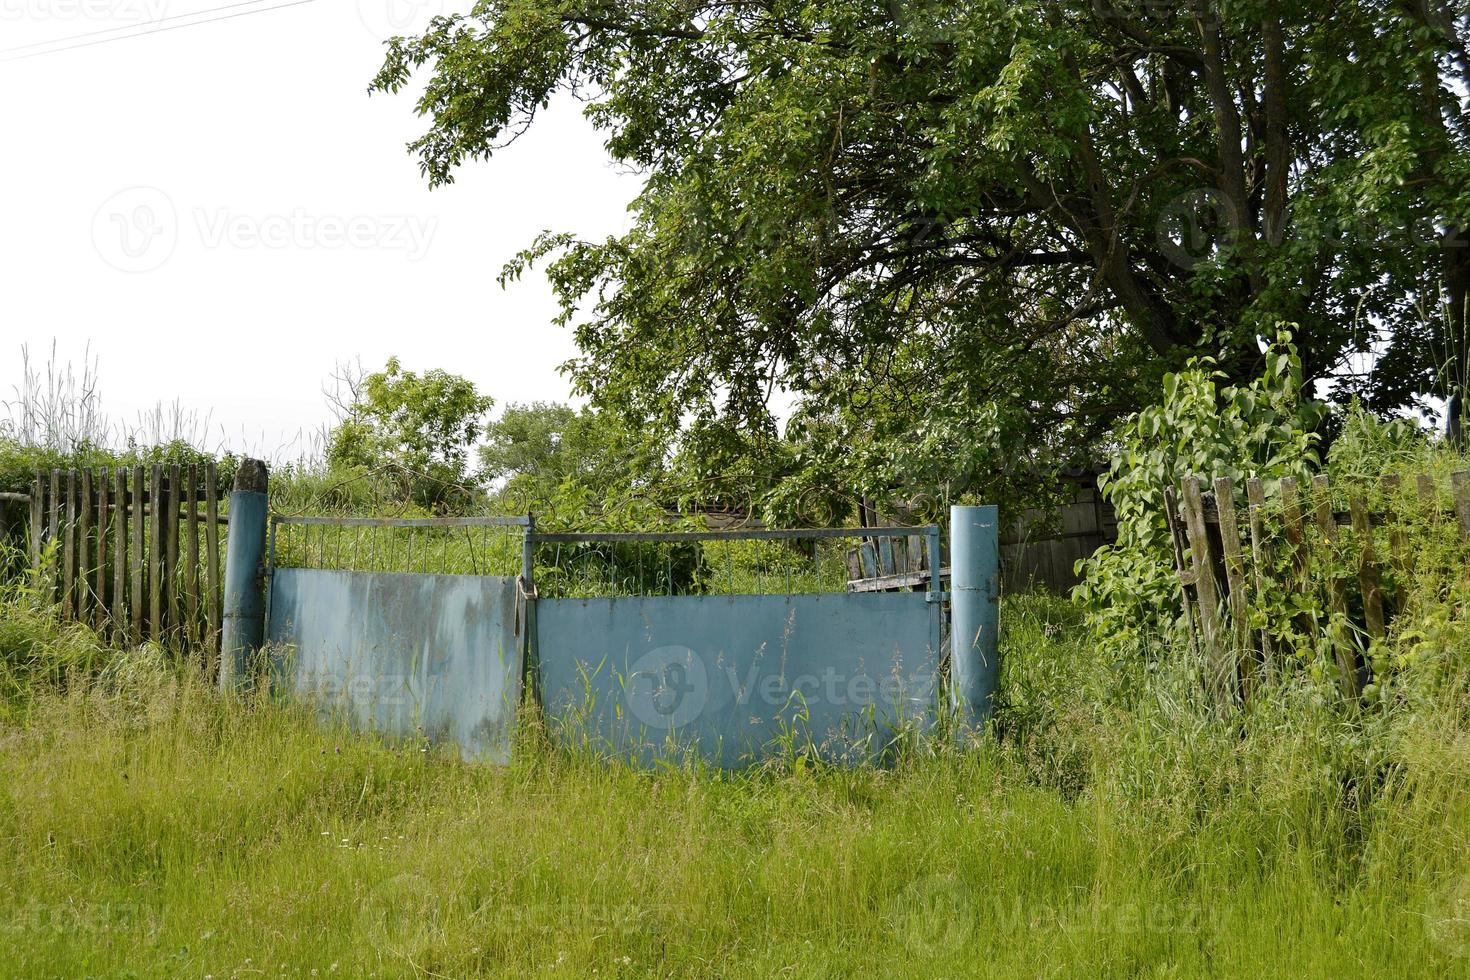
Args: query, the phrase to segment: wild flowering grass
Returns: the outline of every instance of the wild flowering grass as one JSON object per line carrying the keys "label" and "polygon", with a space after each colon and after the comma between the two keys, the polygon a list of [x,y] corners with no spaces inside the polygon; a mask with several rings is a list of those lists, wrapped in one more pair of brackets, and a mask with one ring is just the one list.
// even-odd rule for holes
{"label": "wild flowering grass", "polygon": [[11,976],[1041,976],[1441,976],[1470,974],[1470,735],[1463,694],[1446,694],[1420,716],[1353,730],[1305,693],[1287,690],[1242,726],[1207,725],[1160,680],[1155,695],[1116,707],[1066,604],[1031,602],[1007,607],[1008,703],[996,742],[912,752],[890,769],[826,770],[796,756],[759,772],[735,775],[694,768],[642,773],[553,748],[528,724],[510,768],[472,766],[429,744],[397,744],[318,725],[310,713],[265,700],[225,700],[146,650],[84,658],[97,644],[19,603],[3,607],[2,659],[50,666],[7,694],[10,711],[0,730],[0,974]]}

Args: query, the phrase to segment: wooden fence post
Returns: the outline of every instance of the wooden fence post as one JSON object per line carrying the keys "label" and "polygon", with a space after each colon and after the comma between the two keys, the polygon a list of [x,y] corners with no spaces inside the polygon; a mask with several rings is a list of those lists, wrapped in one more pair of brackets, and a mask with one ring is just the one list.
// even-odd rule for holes
{"label": "wooden fence post", "polygon": [[145,635],[145,624],[147,612],[145,582],[147,567],[147,556],[145,550],[145,468],[140,464],[133,467],[133,486],[130,500],[133,525],[132,530],[131,585],[132,640],[135,644],[143,642]]}
{"label": "wooden fence post", "polygon": [[92,576],[90,543],[92,499],[92,470],[88,468],[80,471],[80,495],[77,513],[77,532],[78,572],[76,590],[76,618],[78,622],[89,622],[91,610],[89,596]]}
{"label": "wooden fence post", "polygon": [[185,639],[191,645],[197,643],[199,636],[199,523],[197,511],[198,497],[198,465],[192,463],[188,466],[184,494],[186,513],[185,583],[186,613]]}
{"label": "wooden fence post", "polygon": [[1351,517],[1355,535],[1359,544],[1358,576],[1363,599],[1366,631],[1373,641],[1381,640],[1385,634],[1385,619],[1381,583],[1372,537],[1372,527],[1366,501],[1360,497],[1354,497],[1350,502]]}
{"label": "wooden fence post", "polygon": [[1164,494],[1166,519],[1168,523],[1176,571],[1178,576],[1181,603],[1189,634],[1191,654],[1196,662],[1200,662],[1201,655],[1198,628],[1188,589],[1196,582],[1193,573],[1186,567],[1181,521],[1176,493],[1172,487],[1165,487]]}
{"label": "wooden fence post", "polygon": [[1205,675],[1208,689],[1221,709],[1227,702],[1227,692],[1221,685],[1229,670],[1225,638],[1221,634],[1219,589],[1215,577],[1214,562],[1204,515],[1200,479],[1194,476],[1188,476],[1181,482],[1186,526],[1200,610],[1201,628],[1205,650]]}
{"label": "wooden fence post", "polygon": [[1319,527],[1328,545],[1327,552],[1329,559],[1325,569],[1332,620],[1329,627],[1329,635],[1339,670],[1342,690],[1346,697],[1356,700],[1361,694],[1355,655],[1347,631],[1347,598],[1345,588],[1330,560],[1337,556],[1334,547],[1338,539],[1336,519],[1333,511],[1328,477],[1320,474],[1314,480],[1316,514]]}
{"label": "wooden fence post", "polygon": [[62,542],[61,572],[62,616],[69,621],[75,616],[74,574],[75,556],[76,504],[76,472],[70,469],[66,471],[64,508],[60,530],[63,535]]}
{"label": "wooden fence post", "polygon": [[1460,532],[1462,538],[1470,538],[1470,472],[1462,471],[1452,474],[1452,484],[1454,496],[1454,505]]}
{"label": "wooden fence post", "polygon": [[[1298,481],[1292,477],[1285,477],[1280,481],[1286,537],[1291,549],[1292,575],[1292,590],[1298,594],[1305,594],[1308,588],[1310,567],[1309,543],[1305,533],[1304,520]],[[1298,616],[1298,625],[1304,634],[1311,635],[1316,629],[1315,617],[1312,613],[1304,612]]]}
{"label": "wooden fence post", "polygon": [[164,514],[161,518],[165,552],[164,579],[167,634],[174,644],[179,644],[182,630],[178,574],[179,566],[180,496],[181,464],[171,464],[168,470],[168,483]]}
{"label": "wooden fence post", "polygon": [[29,510],[29,544],[31,560],[31,569],[36,573],[40,573],[43,550],[43,533],[45,506],[45,486],[42,474],[38,471],[34,481]]}
{"label": "wooden fence post", "polygon": [[1229,681],[1232,695],[1249,687],[1253,681],[1249,652],[1250,640],[1249,607],[1239,525],[1235,508],[1233,480],[1227,477],[1217,477],[1214,482],[1215,495],[1229,594],[1227,598],[1231,616],[1232,660]]}
{"label": "wooden fence post", "polygon": [[1406,575],[1410,570],[1409,540],[1403,524],[1402,516],[1396,503],[1401,494],[1402,484],[1398,474],[1385,474],[1380,479],[1380,486],[1387,503],[1386,518],[1389,524],[1390,559],[1396,571]]}
{"label": "wooden fence post", "polygon": [[163,469],[161,464],[156,463],[151,466],[150,476],[152,481],[150,492],[151,504],[148,524],[149,536],[149,634],[154,641],[162,641],[165,635],[164,572],[165,559],[162,532],[165,504]]}
{"label": "wooden fence post", "polygon": [[109,504],[110,488],[110,469],[102,468],[99,472],[97,491],[96,544],[94,590],[95,594],[94,629],[101,633],[105,628],[108,618],[108,544],[111,516]]}
{"label": "wooden fence post", "polygon": [[118,466],[115,473],[116,507],[114,530],[112,629],[114,638],[122,642],[128,635],[128,605],[126,599],[128,564],[127,552],[128,532],[128,492],[127,467]]}
{"label": "wooden fence post", "polygon": [[[1265,497],[1263,485],[1259,478],[1251,477],[1247,482],[1247,489],[1254,583],[1258,599],[1264,602],[1270,594],[1272,553],[1265,529]],[[1260,634],[1262,661],[1268,679],[1274,677],[1277,668],[1271,626],[1268,622],[1263,624]]]}
{"label": "wooden fence post", "polygon": [[61,538],[61,471],[57,468],[53,468],[50,475],[48,520],[49,528],[47,540],[52,546],[46,570],[46,593],[49,599],[56,599],[59,595],[59,568],[58,563]]}

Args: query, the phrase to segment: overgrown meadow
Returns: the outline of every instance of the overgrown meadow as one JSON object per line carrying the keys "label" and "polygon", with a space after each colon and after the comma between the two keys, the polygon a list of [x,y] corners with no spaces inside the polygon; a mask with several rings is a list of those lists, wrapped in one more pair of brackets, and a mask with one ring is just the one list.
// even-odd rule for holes
{"label": "overgrown meadow", "polygon": [[1209,724],[1169,694],[1171,677],[1127,707],[1108,695],[1115,679],[1087,641],[1075,609],[1058,600],[1014,600],[1005,607],[1008,704],[994,739],[911,752],[890,769],[825,770],[796,755],[743,775],[679,768],[647,773],[551,748],[529,724],[509,769],[468,765],[432,745],[383,743],[266,699],[233,702],[172,669],[158,650],[105,650],[82,628],[62,629],[21,597],[8,601],[1,631],[8,712],[0,742],[0,892],[7,904],[0,972],[16,976],[605,975],[716,976],[1311,975],[1437,976],[1470,973],[1470,734],[1463,678],[1447,679],[1432,708],[1350,724],[1303,689],[1283,688],[1242,726]]}
{"label": "overgrown meadow", "polygon": [[[1275,631],[1278,655],[1246,700],[1225,707],[1210,698],[1179,607],[1171,557],[1147,501],[1183,473],[1329,474],[1341,488],[1376,486],[1384,473],[1446,475],[1468,466],[1463,456],[1410,426],[1345,411],[1330,439],[1296,393],[1289,347],[1258,387],[1221,389],[1205,364],[1170,379],[1163,403],[1125,429],[1108,487],[1122,521],[1120,544],[1094,558],[1077,598],[1011,595],[1002,603],[1002,697],[991,729],[956,739],[906,742],[888,766],[829,768],[792,744],[760,768],[724,773],[689,763],[640,772],[618,760],[554,744],[534,717],[525,718],[510,767],[467,764],[445,745],[386,741],[266,694],[224,697],[164,648],[111,648],[84,627],[61,624],[33,578],[13,576],[0,606],[0,974],[19,976],[1252,976],[1470,976],[1470,555],[1451,524],[1427,516],[1404,524],[1413,558],[1385,583],[1396,616],[1385,639],[1366,638],[1354,608],[1340,615],[1324,606],[1324,583],[1353,572],[1348,557],[1323,549],[1308,587],[1250,610],[1252,630]],[[753,550],[687,579],[695,588],[748,588],[785,570],[804,588],[836,587],[796,558]],[[277,504],[372,512],[382,497],[340,498],[362,476],[277,470]],[[1373,673],[1373,695],[1345,698],[1329,666],[1344,641]],[[568,578],[569,588],[626,586]]]}

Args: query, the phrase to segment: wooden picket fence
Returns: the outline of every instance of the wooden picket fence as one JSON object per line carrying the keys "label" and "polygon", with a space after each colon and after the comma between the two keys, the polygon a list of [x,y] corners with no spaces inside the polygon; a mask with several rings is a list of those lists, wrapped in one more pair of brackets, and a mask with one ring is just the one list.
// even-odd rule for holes
{"label": "wooden picket fence", "polygon": [[228,521],[220,512],[216,467],[212,464],[162,465],[38,472],[28,501],[30,561],[42,588],[50,593],[64,619],[87,623],[118,642],[156,641],[176,650],[201,653],[204,667],[213,665],[218,650],[221,618],[221,525]]}
{"label": "wooden picket fence", "polygon": [[[1363,492],[1349,495],[1347,511],[1334,511],[1329,478],[1319,475],[1305,492],[1296,479],[1284,478],[1270,508],[1262,480],[1246,480],[1245,534],[1236,500],[1237,487],[1230,478],[1217,478],[1210,493],[1198,477],[1185,477],[1179,489],[1165,488],[1165,504],[1182,601],[1196,655],[1205,665],[1207,682],[1217,703],[1229,704],[1248,699],[1260,675],[1279,666],[1279,639],[1268,626],[1253,630],[1250,619],[1251,595],[1283,588],[1301,593],[1313,587],[1309,563],[1311,548],[1337,546],[1341,528],[1351,528],[1355,550],[1353,576],[1327,575],[1320,585],[1326,590],[1329,636],[1343,695],[1357,700],[1372,673],[1346,623],[1349,619],[1369,644],[1385,637],[1393,610],[1385,604],[1385,575],[1410,572],[1415,557],[1409,553],[1409,517],[1381,508],[1373,510]],[[1453,507],[1446,509],[1433,476],[1417,476],[1416,489],[1420,515],[1457,521],[1460,539],[1470,542],[1470,471],[1452,474]],[[1401,479],[1387,474],[1379,481],[1385,501],[1400,499]],[[1385,528],[1389,554],[1386,561],[1374,544],[1373,528]],[[1317,622],[1301,622],[1304,634],[1322,628]],[[1268,527],[1269,520],[1280,521],[1280,528]],[[1284,543],[1286,555],[1274,551]],[[1286,581],[1277,575],[1283,565]]]}

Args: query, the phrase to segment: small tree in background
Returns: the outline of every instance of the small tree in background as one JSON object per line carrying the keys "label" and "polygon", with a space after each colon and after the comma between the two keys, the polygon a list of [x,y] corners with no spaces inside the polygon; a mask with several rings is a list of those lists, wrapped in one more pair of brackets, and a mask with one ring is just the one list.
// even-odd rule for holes
{"label": "small tree in background", "polygon": [[485,418],[493,406],[493,398],[481,395],[471,381],[438,368],[419,374],[404,370],[396,357],[389,358],[384,370],[346,381],[348,397],[342,403],[343,418],[330,435],[327,460],[334,466],[362,467],[388,475],[407,498],[427,508],[442,509],[473,492],[469,468],[472,448],[483,431]]}
{"label": "small tree in background", "polygon": [[503,509],[518,513],[529,511],[559,527],[579,527],[590,519],[598,522],[645,519],[654,520],[680,496],[668,470],[668,445],[655,436],[626,428],[611,414],[586,407],[578,409],[555,401],[508,405],[499,418],[486,425],[484,443],[479,447],[480,477],[491,487]]}

